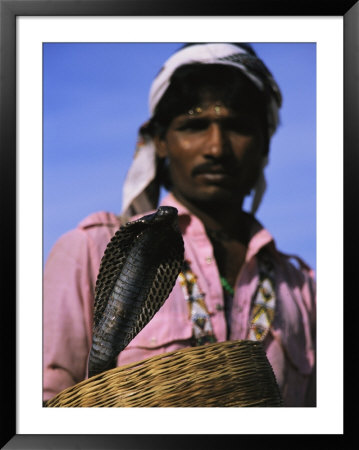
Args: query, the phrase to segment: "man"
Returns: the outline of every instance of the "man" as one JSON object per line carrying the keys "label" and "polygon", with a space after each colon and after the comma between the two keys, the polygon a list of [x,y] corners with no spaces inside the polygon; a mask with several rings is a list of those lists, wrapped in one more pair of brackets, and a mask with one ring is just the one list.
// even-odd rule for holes
{"label": "man", "polygon": [[[274,371],[286,406],[315,406],[314,378],[315,348],[315,301],[313,272],[298,258],[299,269],[291,263],[290,258],[277,250],[273,238],[253,217],[265,188],[263,170],[267,162],[270,138],[277,126],[281,95],[278,87],[270,73],[248,45],[194,44],[181,49],[168,60],[154,81],[150,91],[151,120],[140,129],[140,139],[133,164],[128,173],[124,188],[123,214],[121,218],[109,213],[99,213],[89,216],[74,230],[61,238],[54,246],[45,268],[44,400],[86,377],[87,358],[91,343],[93,292],[101,257],[108,242],[123,221],[143,214],[157,207],[160,187],[164,186],[170,191],[161,204],[177,207],[179,214],[179,225],[185,244],[185,265],[170,296],[158,313],[118,357],[118,365],[140,360],[153,355],[207,342],[241,339],[262,340]],[[243,200],[254,190],[252,210],[249,214],[243,210]]]}

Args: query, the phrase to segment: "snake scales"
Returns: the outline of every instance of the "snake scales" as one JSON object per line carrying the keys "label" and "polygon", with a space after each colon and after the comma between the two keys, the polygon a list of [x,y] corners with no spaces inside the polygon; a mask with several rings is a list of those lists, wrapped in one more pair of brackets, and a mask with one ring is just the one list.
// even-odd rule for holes
{"label": "snake scales", "polygon": [[118,355],[152,318],[168,297],[175,283],[183,263],[184,253],[183,240],[177,225],[177,208],[162,206],[156,212],[122,226],[115,234],[109,243],[102,258],[96,283],[95,294],[93,336],[88,365],[88,376],[91,377],[116,366],[116,359]]}

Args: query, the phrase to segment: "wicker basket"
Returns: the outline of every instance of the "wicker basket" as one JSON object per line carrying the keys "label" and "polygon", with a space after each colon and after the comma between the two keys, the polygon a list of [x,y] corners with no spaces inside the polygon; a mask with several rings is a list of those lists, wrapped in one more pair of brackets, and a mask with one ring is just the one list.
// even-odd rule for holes
{"label": "wicker basket", "polygon": [[109,370],[66,389],[47,402],[47,407],[265,407],[281,406],[281,398],[274,374],[261,343],[247,340],[229,341],[188,348],[151,357],[145,360]]}

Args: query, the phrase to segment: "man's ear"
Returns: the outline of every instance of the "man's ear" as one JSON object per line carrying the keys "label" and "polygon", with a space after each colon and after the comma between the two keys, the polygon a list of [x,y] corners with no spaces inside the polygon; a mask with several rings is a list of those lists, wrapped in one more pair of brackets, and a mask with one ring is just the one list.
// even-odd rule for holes
{"label": "man's ear", "polygon": [[158,136],[156,136],[153,138],[154,142],[157,156],[161,158],[163,158],[167,157],[168,154],[167,149],[167,145],[165,141]]}
{"label": "man's ear", "polygon": [[269,155],[270,145],[270,139],[267,135],[264,143],[264,155],[267,156]]}

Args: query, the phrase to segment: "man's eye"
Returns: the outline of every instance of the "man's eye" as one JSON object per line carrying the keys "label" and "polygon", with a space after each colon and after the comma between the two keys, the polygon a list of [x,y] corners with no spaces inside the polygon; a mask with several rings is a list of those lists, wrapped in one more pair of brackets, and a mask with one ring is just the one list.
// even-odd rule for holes
{"label": "man's eye", "polygon": [[179,125],[178,124],[177,130],[180,131],[187,131],[191,132],[199,131],[207,129],[209,125],[209,121],[205,119],[189,119],[183,123]]}
{"label": "man's eye", "polygon": [[224,126],[227,131],[231,131],[239,134],[248,135],[254,134],[255,130],[255,126],[252,121],[244,119],[228,119],[227,121],[226,119]]}

